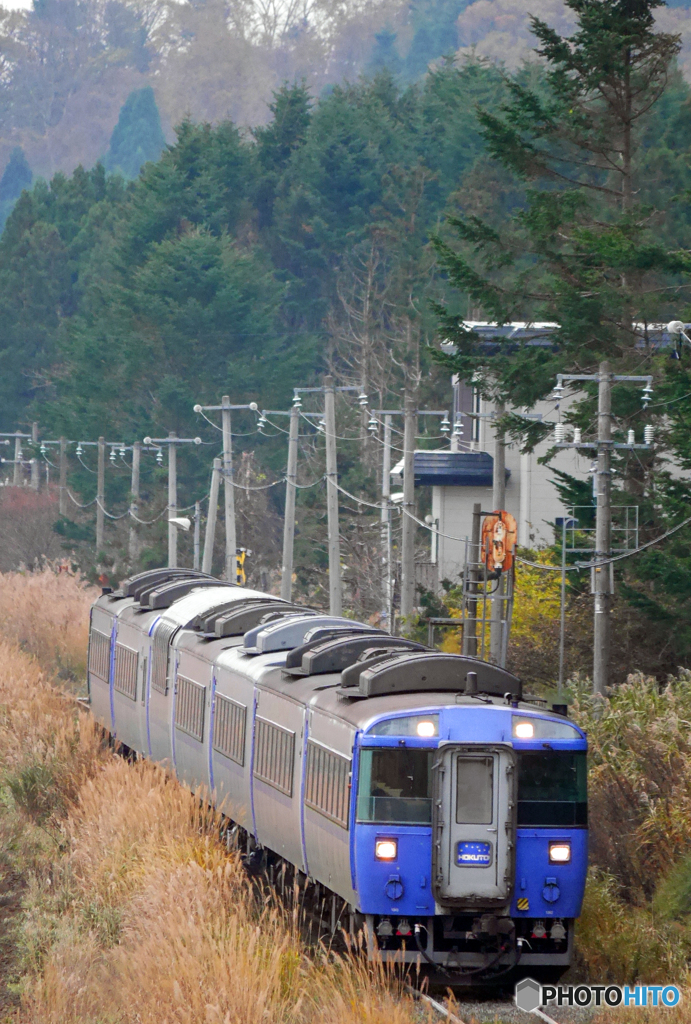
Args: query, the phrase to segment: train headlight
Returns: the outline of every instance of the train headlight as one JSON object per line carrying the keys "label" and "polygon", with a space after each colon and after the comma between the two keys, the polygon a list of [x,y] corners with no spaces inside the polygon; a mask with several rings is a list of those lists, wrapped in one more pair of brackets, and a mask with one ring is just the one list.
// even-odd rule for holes
{"label": "train headlight", "polygon": [[556,864],[563,864],[571,862],[571,844],[567,842],[551,842],[549,845],[549,862]]}
{"label": "train headlight", "polygon": [[517,739],[528,740],[533,739],[535,730],[532,722],[525,720],[515,720],[513,729],[514,735]]}
{"label": "train headlight", "polygon": [[375,858],[384,861],[394,861],[397,857],[397,839],[380,839],[375,841]]}
{"label": "train headlight", "polygon": [[416,731],[418,736],[422,738],[433,738],[437,733],[437,726],[435,721],[431,720],[422,720],[417,723]]}

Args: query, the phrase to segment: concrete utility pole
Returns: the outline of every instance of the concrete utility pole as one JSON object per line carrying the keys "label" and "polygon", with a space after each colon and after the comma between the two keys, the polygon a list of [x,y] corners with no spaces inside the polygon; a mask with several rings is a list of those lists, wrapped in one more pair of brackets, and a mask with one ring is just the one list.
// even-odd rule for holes
{"label": "concrete utility pole", "polygon": [[177,568],[177,526],[169,521],[177,516],[177,440],[175,432],[169,432],[168,459],[168,567]]}
{"label": "concrete utility pole", "polygon": [[298,451],[299,405],[295,405],[291,408],[290,415],[286,485],[281,589],[281,599],[291,601],[292,589],[293,561],[295,522],[296,494],[296,484]]}
{"label": "concrete utility pole", "polygon": [[129,542],[129,555],[130,565],[134,564],[138,556],[138,533],[136,520],[132,517],[137,515],[139,509],[140,491],[140,475],[141,443],[137,441],[132,446],[131,500],[130,507]]}
{"label": "concrete utility pole", "polygon": [[415,606],[415,538],[416,524],[413,518],[415,508],[414,489],[414,462],[415,440],[417,429],[417,413],[413,397],[406,393],[404,407],[404,451],[401,560],[401,617],[404,621],[412,616]]}
{"label": "concrete utility pole", "polygon": [[96,547],[97,555],[103,550],[104,544],[104,530],[105,518],[104,514],[105,502],[105,496],[104,492],[105,484],[105,438],[101,436],[98,441],[97,495],[96,502]]}
{"label": "concrete utility pole", "polygon": [[[493,481],[493,511],[498,512],[504,510],[505,502],[505,439],[504,430],[498,426],[498,422],[505,412],[505,405],[503,401],[496,401],[495,406],[495,431]],[[502,658],[502,647],[506,581],[503,574],[496,581],[491,610],[490,649],[490,658],[496,664],[501,664]],[[483,559],[486,553],[482,552]]]}
{"label": "concrete utility pole", "polygon": [[207,574],[211,574],[212,568],[218,503],[219,487],[222,470],[222,462],[221,458],[214,458],[209,496],[209,506],[205,534],[202,562],[202,571]]}
{"label": "concrete utility pole", "polygon": [[34,449],[31,461],[31,486],[35,491],[39,491],[40,481],[40,464],[37,457],[36,450],[38,443],[38,422],[32,422],[32,444]]}
{"label": "concrete utility pole", "polygon": [[473,508],[469,561],[474,567],[468,574],[467,584],[468,590],[466,599],[467,607],[466,628],[464,628],[462,653],[468,656],[477,657],[477,601],[479,566],[481,559],[480,543],[481,537],[481,524],[482,516],[480,503],[474,503]]}
{"label": "concrete utility pole", "polygon": [[63,517],[67,515],[67,472],[66,443],[65,438],[61,437],[59,441],[59,514]]}
{"label": "concrete utility pole", "polygon": [[[612,439],[611,393],[613,382],[645,382],[642,398],[643,408],[647,408],[652,392],[652,376],[614,375],[608,362],[602,361],[597,374],[558,374],[554,397],[560,399],[564,389],[563,381],[598,381],[598,434],[596,442],[583,442],[580,437],[572,442],[563,441],[564,429],[560,423],[556,425],[557,448],[595,449],[597,456],[597,468],[595,479],[596,523],[592,570],[592,590],[594,599],[593,674],[593,694],[602,696],[606,694],[609,676],[612,589],[611,582],[612,529],[611,486],[611,457],[613,449],[631,450],[636,449],[650,450],[653,446],[653,429],[647,424],[644,431],[645,444],[635,444],[634,430],[630,430],[627,443],[615,443]],[[565,566],[563,562],[562,579],[565,574]],[[563,539],[567,534],[563,528]]]}
{"label": "concrete utility pole", "polygon": [[223,464],[224,485],[226,553],[225,558],[225,576],[227,581],[233,583],[237,582],[237,549],[232,454],[231,409],[229,396],[223,395],[222,400]]}
{"label": "concrete utility pole", "polygon": [[22,456],[21,435],[19,431],[17,431],[15,436],[14,459],[14,463],[13,482],[14,486],[19,486],[21,482],[21,462]]}
{"label": "concrete utility pole", "polygon": [[195,501],[194,524],[193,551],[193,567],[198,572],[200,564],[200,536],[201,510],[200,501]]}
{"label": "concrete utility pole", "polygon": [[393,583],[392,550],[392,527],[390,501],[391,491],[391,456],[392,434],[392,416],[388,413],[384,418],[384,436],[382,460],[382,502],[381,517],[383,558],[384,568],[383,591],[383,615],[385,623],[390,632],[393,628]]}
{"label": "concrete utility pole", "polygon": [[[597,465],[595,562],[607,559],[611,556],[611,440],[611,395],[613,379],[609,362],[600,363],[598,398],[598,461]],[[593,693],[604,696],[608,685],[611,619],[610,565],[605,565],[594,569],[594,630]]]}
{"label": "concrete utility pole", "polygon": [[335,420],[335,397],[333,379],[330,375],[324,378],[324,412],[326,451],[327,519],[330,609],[330,614],[341,616],[342,610],[339,521],[339,508],[337,484],[337,458]]}

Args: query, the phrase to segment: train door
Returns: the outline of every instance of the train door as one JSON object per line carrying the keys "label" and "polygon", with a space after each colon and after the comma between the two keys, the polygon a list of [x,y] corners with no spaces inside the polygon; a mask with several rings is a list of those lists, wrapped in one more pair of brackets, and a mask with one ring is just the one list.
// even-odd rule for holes
{"label": "train door", "polygon": [[173,687],[175,671],[175,651],[172,645],[173,639],[179,628],[177,624],[159,620],[154,628],[151,643],[151,663],[149,671],[150,682],[147,695],[149,745],[152,759],[156,761],[172,763],[172,727]]}
{"label": "train door", "polygon": [[450,744],[441,746],[435,768],[434,873],[437,902],[455,905],[501,904],[511,897],[515,852],[515,760],[512,748],[498,745],[466,745]]}

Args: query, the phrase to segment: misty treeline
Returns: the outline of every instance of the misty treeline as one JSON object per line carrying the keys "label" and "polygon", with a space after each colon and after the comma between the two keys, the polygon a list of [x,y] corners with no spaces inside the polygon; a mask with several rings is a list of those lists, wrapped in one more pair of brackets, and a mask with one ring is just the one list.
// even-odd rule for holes
{"label": "misty treeline", "polygon": [[[686,413],[691,384],[687,352],[677,361],[636,343],[621,325],[627,319],[691,319],[687,307],[691,94],[675,63],[680,41],[671,35],[657,37],[651,2],[622,19],[614,9],[628,0],[573,0],[572,10],[590,18],[583,61],[562,67],[571,51],[549,27],[539,28],[542,58],[511,74],[478,58],[443,61],[420,81],[406,86],[390,67],[314,98],[307,82],[276,89],[269,122],[248,132],[228,120],[215,125],[184,118],[172,145],[129,184],[101,166],[37,182],[19,198],[0,240],[0,320],[3,325],[0,406],[6,431],[38,419],[43,437],[120,441],[162,436],[203,437],[205,446],[183,446],[179,453],[180,506],[185,508],[208,489],[210,461],[220,448],[220,432],[192,412],[194,404],[216,404],[224,392],[236,403],[286,411],[295,386],[316,386],[326,371],[368,395],[371,408],[401,408],[403,387],[413,389],[421,407],[448,408],[451,370],[484,384],[498,378],[510,401],[528,405],[547,390],[555,372],[595,366],[603,352],[638,373],[646,366],[656,380],[656,403],[646,414],[657,425],[658,447],[617,464],[616,501],[640,506],[643,538],[650,539],[681,520],[690,504],[688,484],[670,466],[691,466]],[[635,666],[651,671],[672,668],[691,651],[691,559],[685,533],[618,569],[618,671]],[[253,550],[247,562],[253,584],[274,583],[279,569],[287,420],[271,414],[260,437],[254,414],[235,414],[239,543]],[[314,602],[325,598],[326,560],[323,439],[315,420],[302,419],[295,593]],[[359,614],[374,614],[381,606],[381,554],[378,512],[343,495],[341,505],[346,601]],[[381,486],[382,430],[370,437],[356,393],[339,397],[339,473],[343,488],[374,502]],[[553,349],[525,353],[503,352],[492,362],[463,344],[457,318],[547,318],[563,324]],[[635,93],[623,171],[619,166],[621,114],[590,95],[601,80],[616,99],[622,73]],[[75,508],[56,526],[68,550],[83,547],[93,566],[93,514]],[[107,471],[106,505],[113,514],[127,513],[130,456],[116,454]],[[165,471],[149,452],[144,459],[142,517],[151,518],[165,505]],[[70,449],[70,484],[83,503],[94,499],[95,452],[87,448],[79,461]],[[607,47],[621,54],[616,32],[635,36],[636,73],[597,64]],[[108,523],[108,553],[114,574],[127,567],[127,520]],[[618,431],[643,426],[639,394],[623,389],[615,407]],[[141,566],[165,559],[165,522],[142,530]],[[588,665],[588,614],[583,613],[570,669]],[[561,480],[568,502],[592,504],[592,484]],[[443,336],[459,342],[457,362],[443,366],[433,354]],[[440,446],[438,420],[421,419],[419,446]],[[554,662],[554,622],[544,622],[546,666],[535,671],[549,675]],[[588,579],[570,582],[571,600],[589,608]],[[592,428],[592,395],[577,413],[584,432]],[[306,394],[304,411],[320,411],[320,397]],[[394,425],[394,462],[402,449],[399,419]],[[429,538],[420,530],[420,558],[427,557]]]}
{"label": "misty treeline", "polygon": [[241,126],[264,124],[270,119],[271,94],[284,82],[305,80],[312,94],[386,66],[407,82],[424,75],[430,62],[458,49],[457,17],[469,0],[190,0],[35,0],[30,11],[0,10],[0,168],[5,166],[14,147],[21,147],[35,176],[51,177],[56,171],[71,173],[77,165],[91,167],[105,156],[120,109],[132,92],[152,85],[167,137],[173,139],[173,129],[186,115],[197,121],[232,121]]}

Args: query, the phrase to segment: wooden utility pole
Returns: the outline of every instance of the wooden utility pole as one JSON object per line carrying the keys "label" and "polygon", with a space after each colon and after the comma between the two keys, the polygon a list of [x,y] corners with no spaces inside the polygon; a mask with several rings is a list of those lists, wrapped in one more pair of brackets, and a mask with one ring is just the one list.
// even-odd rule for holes
{"label": "wooden utility pole", "polygon": [[202,571],[207,574],[211,574],[212,570],[217,514],[219,487],[222,470],[222,462],[221,458],[214,458],[209,496],[209,505],[206,526],[202,562]]}
{"label": "wooden utility pole", "polygon": [[[604,361],[599,366],[598,415],[598,456],[596,482],[596,534],[594,558],[596,562],[608,559],[611,554],[611,408],[612,375],[609,362]],[[610,645],[611,609],[610,564],[594,569],[594,632],[593,655],[593,694],[605,695],[608,682]]]}
{"label": "wooden utility pole", "polygon": [[415,509],[414,490],[414,456],[417,419],[415,404],[412,396],[406,392],[405,400],[404,429],[404,452],[401,561],[401,620],[411,619],[415,606],[415,542],[416,524],[413,518]]}
{"label": "wooden utility pole", "polygon": [[229,396],[223,395],[222,400],[223,466],[225,513],[225,539],[226,543],[225,560],[225,577],[228,582],[235,583],[237,579],[237,550],[232,453],[231,408]]}
{"label": "wooden utility pole", "polygon": [[97,556],[103,551],[104,543],[104,530],[105,518],[104,514],[105,502],[105,438],[101,436],[98,440],[98,461],[97,478],[96,519],[96,546]]}
{"label": "wooden utility pole", "polygon": [[61,437],[59,443],[59,515],[65,517],[67,514],[67,472],[66,443],[65,438]]}
{"label": "wooden utility pole", "polygon": [[290,415],[286,485],[281,590],[281,599],[291,601],[292,589],[293,559],[295,525],[296,487],[298,448],[299,406],[295,405],[291,408]]}
{"label": "wooden utility pole", "polygon": [[[505,405],[503,401],[497,401],[495,405],[494,436],[495,434],[493,477],[493,494],[492,507],[495,512],[503,511],[505,504],[505,438],[503,428],[499,426],[500,421],[505,412]],[[501,664],[503,645],[503,627],[505,615],[505,605],[504,596],[506,589],[506,581],[502,573],[494,585],[494,593],[491,607],[490,658],[496,664]],[[486,552],[482,552],[483,559]]]}
{"label": "wooden utility pole", "polygon": [[132,446],[131,500],[130,507],[129,542],[129,555],[130,565],[134,565],[138,556],[138,532],[135,517],[138,513],[140,496],[140,475],[141,443],[137,441]]}
{"label": "wooden utility pole", "polygon": [[177,516],[177,449],[175,432],[169,432],[168,457],[168,567],[173,568],[177,567],[177,526],[169,521]]}
{"label": "wooden utility pole", "polygon": [[330,614],[341,616],[342,610],[339,521],[339,508],[337,484],[337,458],[335,420],[335,396],[333,379],[330,375],[324,378],[324,412],[326,451],[326,479],[329,581]]}

